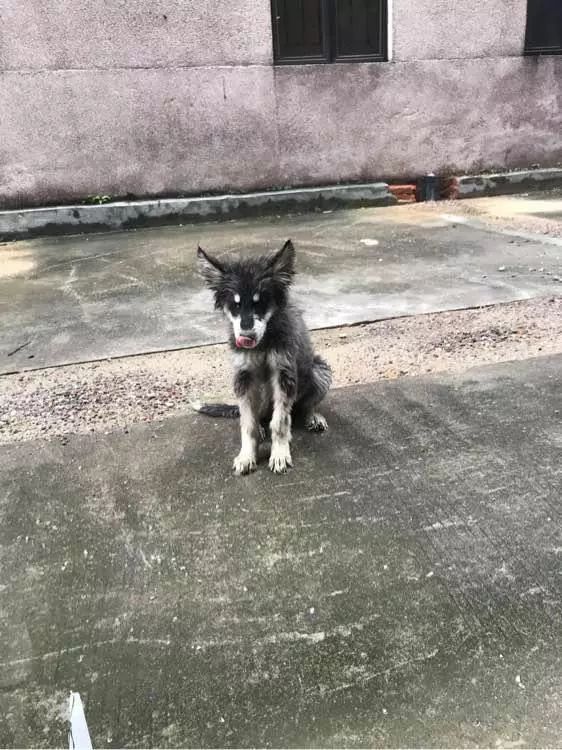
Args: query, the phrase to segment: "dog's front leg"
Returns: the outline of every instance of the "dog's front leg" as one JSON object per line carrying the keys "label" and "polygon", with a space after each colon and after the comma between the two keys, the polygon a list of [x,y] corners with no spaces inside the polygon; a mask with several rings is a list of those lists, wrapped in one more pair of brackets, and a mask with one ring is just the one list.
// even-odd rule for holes
{"label": "dog's front leg", "polygon": [[235,377],[235,392],[239,400],[241,437],[241,450],[234,460],[233,467],[237,475],[247,474],[255,470],[257,466],[257,455],[259,431],[259,418],[255,384],[253,382],[253,374],[247,370],[240,370]]}
{"label": "dog's front leg", "polygon": [[291,434],[291,413],[297,390],[296,373],[287,363],[280,364],[275,362],[272,368],[272,383],[273,413],[271,423],[271,433],[272,443],[269,466],[274,473],[283,473],[293,464],[290,450]]}

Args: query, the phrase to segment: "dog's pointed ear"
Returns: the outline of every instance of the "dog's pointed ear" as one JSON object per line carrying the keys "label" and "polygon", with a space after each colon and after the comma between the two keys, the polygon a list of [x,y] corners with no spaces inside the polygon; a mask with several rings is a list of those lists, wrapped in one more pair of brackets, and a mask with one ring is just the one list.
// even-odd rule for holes
{"label": "dog's pointed ear", "polygon": [[198,267],[201,275],[207,284],[212,289],[216,289],[221,282],[225,271],[225,266],[215,258],[207,253],[199,246],[197,252]]}
{"label": "dog's pointed ear", "polygon": [[289,238],[285,243],[281,249],[270,258],[268,265],[275,277],[288,286],[292,282],[292,277],[295,273],[295,250],[292,242]]}

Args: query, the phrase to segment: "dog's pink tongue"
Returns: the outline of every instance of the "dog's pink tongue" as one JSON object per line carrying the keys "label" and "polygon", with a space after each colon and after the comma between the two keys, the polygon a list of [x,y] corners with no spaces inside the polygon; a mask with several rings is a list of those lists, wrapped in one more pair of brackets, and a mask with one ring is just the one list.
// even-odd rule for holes
{"label": "dog's pink tongue", "polygon": [[236,346],[239,348],[248,348],[250,349],[255,347],[256,343],[255,339],[248,337],[242,336],[236,337]]}

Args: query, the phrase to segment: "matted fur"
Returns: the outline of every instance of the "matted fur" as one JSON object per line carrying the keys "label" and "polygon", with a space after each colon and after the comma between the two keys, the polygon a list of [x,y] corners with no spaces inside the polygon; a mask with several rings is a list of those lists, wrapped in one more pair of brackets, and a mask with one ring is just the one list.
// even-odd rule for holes
{"label": "matted fur", "polygon": [[229,323],[229,341],[234,361],[234,390],[238,400],[238,407],[220,404],[195,404],[196,411],[213,416],[241,417],[241,449],[234,461],[235,473],[244,474],[256,469],[258,444],[264,423],[269,424],[272,444],[269,465],[273,472],[284,472],[293,463],[290,449],[292,421],[299,417],[310,430],[321,431],[327,428],[326,420],[314,410],[330,389],[332,376],[329,365],[313,351],[309,334],[300,312],[291,302],[289,288],[294,275],[295,249],[289,239],[280,251],[270,256],[232,261],[217,260],[199,247],[198,260],[201,274],[214,294],[215,307],[223,312]]}

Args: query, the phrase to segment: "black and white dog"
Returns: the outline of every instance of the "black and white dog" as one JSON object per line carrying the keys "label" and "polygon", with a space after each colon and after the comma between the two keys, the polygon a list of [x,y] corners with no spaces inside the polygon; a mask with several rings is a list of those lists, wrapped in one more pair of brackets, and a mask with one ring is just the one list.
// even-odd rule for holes
{"label": "black and white dog", "polygon": [[301,419],[310,431],[324,431],[327,427],[326,420],[315,410],[330,388],[332,376],[329,365],[320,357],[314,354],[310,338],[301,314],[290,301],[289,288],[294,274],[295,250],[290,239],[280,251],[270,256],[232,261],[219,260],[198,249],[198,263],[204,279],[214,294],[216,308],[222,311],[231,324],[229,339],[234,361],[234,390],[239,402],[239,407],[219,404],[198,404],[193,406],[202,413],[217,417],[241,417],[241,448],[233,466],[236,474],[246,474],[256,469],[258,446],[263,424],[269,422],[271,433],[270,469],[277,473],[285,472],[292,464],[290,447],[292,419]]}

